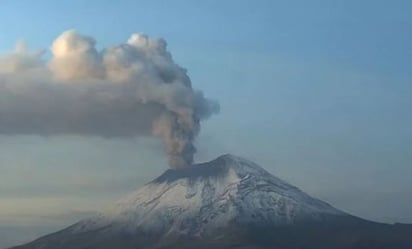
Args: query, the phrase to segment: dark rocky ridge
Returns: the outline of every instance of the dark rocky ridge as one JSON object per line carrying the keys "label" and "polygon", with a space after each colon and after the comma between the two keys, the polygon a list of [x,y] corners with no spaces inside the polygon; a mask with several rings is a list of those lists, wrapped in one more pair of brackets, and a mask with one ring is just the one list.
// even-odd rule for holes
{"label": "dark rocky ridge", "polygon": [[170,183],[179,179],[186,178],[190,180],[195,180],[198,178],[217,177],[222,176],[227,169],[224,164],[225,158],[230,157],[230,155],[225,155],[219,157],[211,162],[207,162],[193,165],[186,168],[180,169],[179,170],[169,169],[160,176],[153,180],[152,182],[159,183],[166,182]]}

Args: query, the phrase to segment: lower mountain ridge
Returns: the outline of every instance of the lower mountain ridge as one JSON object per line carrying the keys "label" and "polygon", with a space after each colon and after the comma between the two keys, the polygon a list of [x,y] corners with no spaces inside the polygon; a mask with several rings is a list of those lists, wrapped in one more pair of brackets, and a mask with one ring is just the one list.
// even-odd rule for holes
{"label": "lower mountain ridge", "polygon": [[120,201],[106,212],[79,222],[61,231],[45,236],[25,245],[17,246],[12,249],[189,249],[230,248],[249,249],[412,249],[412,225],[395,224],[391,225],[364,220],[341,211],[324,202],[310,196],[299,189],[272,175],[253,162],[231,155],[224,155],[210,162],[199,164],[180,170],[168,170],[160,176]]}

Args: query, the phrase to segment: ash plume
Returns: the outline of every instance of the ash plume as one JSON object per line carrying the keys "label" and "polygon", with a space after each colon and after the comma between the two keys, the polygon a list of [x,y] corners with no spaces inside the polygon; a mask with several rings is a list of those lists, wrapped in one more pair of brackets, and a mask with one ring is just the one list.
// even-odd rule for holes
{"label": "ash plume", "polygon": [[50,59],[44,59],[44,51],[30,52],[23,43],[18,43],[15,50],[0,57],[0,134],[11,135],[22,135],[26,134],[51,136],[68,134],[74,135],[111,137],[159,136],[164,142],[171,167],[176,169],[183,168],[192,163],[195,150],[193,142],[200,129],[200,121],[207,118],[212,114],[218,112],[219,107],[217,103],[205,98],[202,92],[194,90],[185,69],[176,64],[167,48],[166,40],[151,38],[143,34],[133,34],[127,42],[98,51],[95,46],[95,40],[91,37],[80,34],[72,29],[61,34],[53,43],[50,50],[52,55]]}

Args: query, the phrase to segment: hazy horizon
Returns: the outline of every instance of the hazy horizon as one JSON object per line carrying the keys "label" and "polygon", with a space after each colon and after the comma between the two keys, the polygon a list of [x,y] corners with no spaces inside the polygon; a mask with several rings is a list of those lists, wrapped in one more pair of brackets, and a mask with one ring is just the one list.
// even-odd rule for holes
{"label": "hazy horizon", "polygon": [[[202,91],[206,97],[219,102],[220,112],[203,121],[199,135],[194,142],[196,147],[195,162],[209,161],[222,154],[231,153],[254,161],[272,173],[337,208],[357,216],[376,221],[392,223],[412,223],[412,181],[412,152],[412,32],[412,2],[406,1],[290,1],[201,1],[197,2],[178,0],[169,5],[159,1],[55,1],[47,0],[39,2],[0,0],[0,28],[3,34],[0,44],[0,58],[4,58],[23,40],[30,51],[46,51],[41,60],[48,61],[53,57],[50,48],[54,40],[67,30],[75,30],[83,35],[93,37],[98,51],[119,44],[126,43],[132,34],[143,33],[152,38],[165,38],[174,61],[186,70],[194,89]],[[144,130],[144,136],[121,138],[111,137],[59,135],[41,136],[0,134],[0,248],[31,239],[67,226],[90,215],[156,177],[168,168],[168,159],[160,139],[148,136]],[[205,116],[216,112],[207,110]]]}

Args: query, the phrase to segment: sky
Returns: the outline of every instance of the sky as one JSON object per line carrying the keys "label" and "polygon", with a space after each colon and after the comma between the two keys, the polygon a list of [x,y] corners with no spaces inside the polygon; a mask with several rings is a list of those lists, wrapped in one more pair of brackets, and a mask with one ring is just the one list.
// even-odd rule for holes
{"label": "sky", "polygon": [[[187,70],[195,89],[201,89],[206,96],[219,101],[220,112],[202,123],[201,132],[196,141],[198,151],[194,157],[197,162],[207,161],[227,152],[253,160],[275,175],[349,213],[377,221],[412,223],[412,181],[412,127],[412,2],[399,0],[389,1],[372,0],[298,1],[245,0],[211,1],[118,1],[88,0],[56,1],[0,0],[0,53],[4,54],[14,49],[16,42],[25,41],[32,50],[49,49],[53,41],[64,31],[74,29],[81,33],[95,38],[100,49],[124,42],[134,33],[144,33],[152,37],[164,37],[175,61]],[[158,138],[109,138],[74,136],[16,136],[0,135],[0,248],[23,242],[64,227],[90,215],[154,178],[168,168],[166,154]],[[44,57],[50,59],[50,51]]]}

